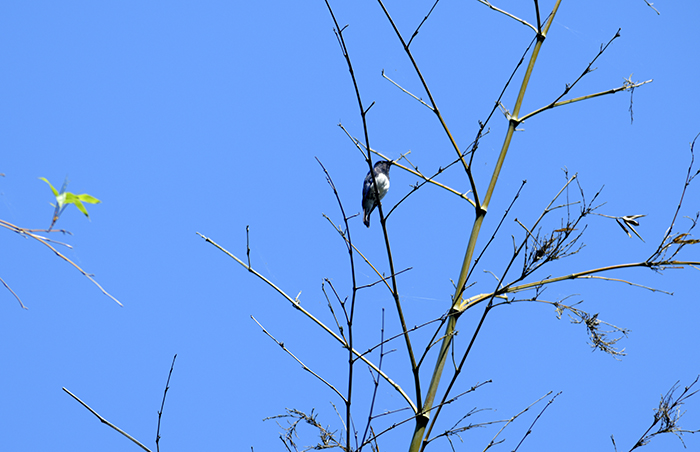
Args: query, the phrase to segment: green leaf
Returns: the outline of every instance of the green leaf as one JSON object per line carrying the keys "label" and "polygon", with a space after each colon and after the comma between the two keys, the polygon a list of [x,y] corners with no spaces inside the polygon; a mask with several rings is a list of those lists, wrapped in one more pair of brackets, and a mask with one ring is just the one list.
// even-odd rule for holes
{"label": "green leaf", "polygon": [[101,202],[100,200],[88,194],[81,194],[77,195],[70,192],[65,192],[66,182],[60,193],[55,189],[47,179],[42,177],[40,179],[46,182],[50,187],[56,199],[57,203],[51,225],[48,230],[50,230],[58,219],[66,205],[72,204],[89,219],[89,215],[83,203],[96,204]]}
{"label": "green leaf", "polygon": [[58,199],[59,194],[58,192],[47,179],[43,177],[39,177],[40,180],[42,180],[47,183],[50,187],[55,197],[56,196]]}
{"label": "green leaf", "polygon": [[65,195],[65,199],[64,203],[67,204],[74,204],[85,216],[89,218],[89,215],[86,209],[79,198],[79,196],[72,194],[74,193],[67,192],[63,195]]}
{"label": "green leaf", "polygon": [[102,202],[98,199],[88,194],[79,194],[81,195],[76,195],[76,196],[80,201],[88,203],[93,204],[101,203]]}

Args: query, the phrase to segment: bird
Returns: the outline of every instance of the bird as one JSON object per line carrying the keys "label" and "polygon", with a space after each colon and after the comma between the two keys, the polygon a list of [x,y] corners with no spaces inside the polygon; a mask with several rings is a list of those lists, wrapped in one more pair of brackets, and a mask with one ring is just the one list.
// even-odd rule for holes
{"label": "bird", "polygon": [[[363,220],[366,227],[370,228],[370,216],[372,212],[378,204],[376,197],[372,176],[369,171],[364,180],[362,194]],[[386,194],[390,185],[389,173],[391,162],[384,160],[376,163],[373,169],[374,175],[377,185],[377,190],[380,201]]]}

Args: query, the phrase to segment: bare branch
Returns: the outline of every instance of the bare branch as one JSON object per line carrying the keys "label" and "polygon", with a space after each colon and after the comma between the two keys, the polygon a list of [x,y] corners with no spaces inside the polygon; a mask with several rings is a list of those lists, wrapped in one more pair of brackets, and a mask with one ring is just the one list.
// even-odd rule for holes
{"label": "bare branch", "polygon": [[382,70],[382,77],[389,81],[405,93],[412,97],[428,108],[432,111],[434,111],[433,107],[429,105],[420,98],[415,95],[404,88],[390,78],[385,74],[384,70]]}
{"label": "bare branch", "polygon": [[409,41],[408,40],[407,46],[410,47],[410,45],[413,39],[418,35],[419,31],[422,26],[427,20],[437,5],[439,1],[440,0],[436,0],[435,2],[428,13],[424,18],[416,29]]}
{"label": "bare branch", "polygon": [[505,425],[500,429],[489,443],[484,449],[483,452],[485,452],[492,447],[497,444],[498,444],[504,440],[496,441],[498,437],[503,431],[503,430],[520,416],[526,412],[536,404],[549,395],[553,392],[551,391],[546,394],[540,397],[540,398],[533,402],[520,412],[515,415],[505,422]]}
{"label": "bare branch", "polygon": [[279,437],[288,451],[298,450],[294,440],[298,435],[296,430],[300,423],[307,424],[318,430],[320,442],[315,446],[310,447],[304,450],[316,449],[314,450],[338,448],[343,449],[342,440],[342,434],[340,439],[335,439],[335,432],[323,427],[317,420],[317,415],[314,415],[314,410],[307,414],[295,409],[286,409],[287,413],[280,415],[265,418],[264,421],[288,418],[293,420],[286,428],[281,426],[285,431],[285,435]]}
{"label": "bare branch", "polygon": [[675,257],[683,247],[689,244],[694,244],[698,242],[697,240],[687,240],[689,233],[697,223],[698,218],[700,214],[696,213],[695,219],[691,219],[692,224],[686,233],[672,235],[674,227],[684,200],[687,189],[694,178],[700,174],[700,169],[693,173],[694,159],[694,148],[696,141],[700,135],[700,133],[695,137],[690,146],[690,150],[691,156],[684,184],[676,210],[668,228],[659,246],[647,260],[649,262],[658,259],[665,259],[670,248],[676,246],[676,250],[672,253],[671,258]]}
{"label": "bare branch", "polygon": [[166,383],[166,385],[163,396],[161,407],[158,413],[158,418],[157,431],[155,443],[156,443],[157,451],[159,452],[159,441],[161,437],[160,432],[161,419],[164,407],[165,400],[169,389],[169,384],[172,373],[177,355],[176,353],[174,356]]}
{"label": "bare branch", "polygon": [[526,115],[518,119],[519,124],[523,122],[527,119],[549,109],[597,97],[616,93],[620,91],[625,91],[653,82],[653,79],[642,82],[629,82],[627,79],[622,86],[612,89],[567,100],[554,103],[541,108]]}
{"label": "bare branch", "polygon": [[149,449],[137,440],[107,420],[99,414],[84,402],[67,389],[64,386],[62,389],[87,409],[99,419],[103,423],[107,425],[115,430],[139,446],[144,450],[148,452],[152,452]]}
{"label": "bare branch", "polygon": [[[422,74],[416,61],[407,44],[403,38],[399,30],[385,6],[382,0],[377,0],[396,34],[412,64],[416,73],[420,80],[428,96],[434,112],[435,113],[459,159],[462,163],[465,171],[469,179],[472,192],[474,195],[474,201],[476,206],[480,206],[479,198],[476,184],[471,171],[471,168],[464,159],[463,155],[439,110],[425,79]],[[478,211],[481,207],[476,207]]]}
{"label": "bare branch", "polygon": [[516,452],[522,444],[526,438],[526,437],[530,435],[535,424],[537,422],[544,412],[562,392],[559,392],[551,399],[547,403],[533,421],[528,430],[516,447],[512,452]]}
{"label": "bare branch", "polygon": [[[535,33],[539,34],[539,30],[535,27],[526,21],[515,16],[507,12],[492,5],[489,1],[485,0],[476,0],[479,2],[498,12],[499,12],[531,28]],[[538,23],[539,21],[539,13],[538,15]]]}
{"label": "bare branch", "polygon": [[[651,425],[630,450],[630,452],[649,443],[652,438],[661,434],[672,433],[685,445],[682,438],[682,433],[700,433],[700,430],[688,430],[682,429],[678,423],[685,412],[681,412],[680,408],[685,402],[689,398],[695,395],[698,391],[691,391],[700,378],[699,375],[690,385],[686,386],[680,396],[675,398],[674,394],[678,387],[677,381],[665,395],[661,397],[658,408],[655,411],[653,420]],[[651,431],[658,425],[656,432]]]}
{"label": "bare branch", "polygon": [[[261,274],[252,268],[247,266],[244,262],[211,239],[197,232],[198,235],[233,259],[278,292],[284,298],[291,303],[293,307],[301,312],[314,322],[339,342],[344,347],[348,347],[347,342],[322,322],[312,315],[309,311],[302,307],[300,301],[293,298]],[[351,349],[353,353],[374,370],[380,374],[397,392],[399,392],[415,413],[417,411],[416,406],[411,399],[400,386],[374,364],[354,349]]]}
{"label": "bare branch", "polygon": [[657,13],[657,15],[660,15],[660,12],[653,6],[654,4],[650,2],[648,1],[650,0],[644,0],[647,5]]}
{"label": "bare branch", "polygon": [[330,383],[307,366],[288,349],[284,344],[285,343],[279,341],[266,330],[260,323],[260,322],[251,315],[250,317],[254,320],[257,325],[261,328],[263,332],[275,342],[288,354],[296,361],[301,365],[304,370],[310,373],[318,379],[325,384],[331,389],[345,402],[347,402],[346,397]]}
{"label": "bare branch", "polygon": [[22,302],[18,295],[14,292],[10,286],[0,277],[0,281],[5,287],[17,300],[20,304],[23,309],[28,309]]}
{"label": "bare branch", "polygon": [[89,274],[71,260],[61,253],[48,243],[48,240],[31,232],[28,230],[14,225],[3,220],[0,220],[0,226],[4,227],[21,235],[29,237],[34,239],[41,243],[50,249],[59,257],[70,264],[80,272],[84,276],[90,280],[93,284],[99,288],[102,293],[106,295],[122,307],[123,305],[117,299],[106,291],[93,277],[93,275]]}

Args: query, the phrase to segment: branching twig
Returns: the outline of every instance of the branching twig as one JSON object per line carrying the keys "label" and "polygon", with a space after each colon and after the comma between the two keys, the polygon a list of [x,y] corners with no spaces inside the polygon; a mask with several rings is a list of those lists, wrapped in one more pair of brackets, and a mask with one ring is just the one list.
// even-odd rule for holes
{"label": "branching twig", "polygon": [[536,417],[521,440],[513,451],[516,452],[522,444],[526,438],[526,437],[530,435],[535,424],[537,422],[544,412],[562,392],[558,392],[552,399],[551,398]]}
{"label": "branching twig", "polygon": [[401,43],[403,48],[410,60],[416,73],[420,80],[429,98],[432,108],[457,155],[460,160],[469,179],[471,190],[474,196],[475,205],[480,207],[480,203],[476,184],[472,174],[471,168],[464,159],[463,154],[457,144],[444,119],[428,86],[427,82],[423,76],[413,55],[384,4],[382,0],[378,0],[379,4],[398,38]]}
{"label": "branching twig", "polygon": [[500,443],[505,440],[495,441],[498,437],[503,431],[503,430],[520,416],[526,412],[536,404],[546,397],[550,395],[552,391],[550,391],[529,405],[520,412],[515,415],[505,422],[505,424],[496,434],[482,452],[486,452],[489,449],[495,445]]}
{"label": "branching twig", "polygon": [[675,257],[685,245],[698,243],[698,240],[687,240],[688,232],[694,228],[697,223],[698,214],[696,214],[696,220],[692,220],[692,225],[686,233],[672,235],[674,227],[684,200],[687,189],[694,178],[700,174],[700,169],[693,173],[694,159],[694,146],[700,134],[695,136],[690,146],[690,150],[691,156],[684,184],[678,205],[668,228],[659,246],[647,260],[647,262],[665,258],[669,249],[676,244],[676,250],[672,253],[671,258]]}
{"label": "branching twig", "polygon": [[[698,391],[691,391],[700,378],[699,375],[690,385],[686,386],[680,396],[675,399],[674,394],[678,387],[678,382],[675,383],[665,396],[662,396],[658,407],[655,411],[653,420],[651,425],[630,450],[630,452],[649,443],[652,438],[660,434],[671,433],[677,437],[685,447],[682,437],[682,433],[700,433],[700,430],[686,430],[681,428],[678,423],[685,412],[681,412],[681,407],[687,399],[695,395]],[[652,431],[658,424],[657,431]]]}
{"label": "branching twig", "polygon": [[[592,66],[597,59],[602,55],[615,39],[619,38],[621,29],[618,29],[616,33],[607,44],[601,46],[599,51],[595,57],[590,61],[588,65],[575,81],[570,84],[567,83],[562,94],[547,106],[540,109],[533,113],[526,115],[519,119],[519,122],[523,122],[527,118],[535,115],[540,112],[566,103],[570,103],[570,101],[566,101],[562,103],[559,102],[583,77],[593,71]],[[583,100],[583,98],[579,98],[579,100]],[[630,89],[629,87],[624,89]]]}
{"label": "branching twig", "polygon": [[24,228],[21,228],[3,220],[0,220],[0,226],[24,236],[26,236],[34,239],[41,243],[53,251],[56,255],[70,264],[80,272],[84,276],[90,280],[93,284],[99,288],[102,293],[106,295],[122,307],[123,305],[117,299],[106,291],[93,277],[93,275],[89,274],[71,260],[61,253],[48,243],[47,239],[37,235]]}
{"label": "branching twig", "polygon": [[597,97],[631,89],[653,82],[653,79],[641,82],[631,82],[627,80],[625,82],[622,86],[612,89],[571,99],[550,104],[518,118],[518,122],[521,123],[527,119],[549,109]]}
{"label": "branching twig", "polygon": [[[307,310],[302,307],[298,299],[294,299],[264,276],[252,268],[247,266],[244,262],[217,243],[211,239],[197,232],[198,235],[233,259],[278,292],[284,298],[291,303],[293,307],[301,312],[314,322],[339,342],[343,347],[347,347],[347,342]],[[352,351],[354,355],[359,357],[364,362],[383,377],[395,390],[399,392],[415,413],[416,405],[400,386],[374,364],[354,349]]]}
{"label": "branching twig", "polygon": [[435,2],[428,13],[421,22],[409,40],[407,44],[408,48],[410,45],[413,39],[418,35],[419,31],[422,26],[428,19],[437,5],[439,1],[440,0],[436,0]]}
{"label": "branching twig", "polygon": [[[420,377],[417,370],[414,352],[407,330],[406,323],[400,299],[395,273],[394,262],[382,204],[379,198],[378,188],[379,186],[376,181],[371,158],[371,153],[367,153],[367,162],[374,192],[375,198],[378,200],[377,205],[384,238],[385,245],[390,272],[392,285],[392,292],[397,313],[404,335],[404,339],[413,377],[416,402],[418,406],[422,405],[421,399],[422,395],[420,384]],[[364,110],[362,100],[352,64],[343,35],[343,31],[339,26],[334,13],[328,1],[329,0],[325,0],[326,5],[335,26],[336,34],[339,42],[351,76],[359,108],[362,121],[365,140],[364,145],[366,149],[371,149],[366,116],[369,109]]]}

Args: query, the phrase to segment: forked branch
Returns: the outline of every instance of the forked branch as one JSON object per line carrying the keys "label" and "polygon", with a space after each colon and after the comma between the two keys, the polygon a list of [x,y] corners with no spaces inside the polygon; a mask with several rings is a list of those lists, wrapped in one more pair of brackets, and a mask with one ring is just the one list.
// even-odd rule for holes
{"label": "forked branch", "polygon": [[[259,278],[285,298],[296,309],[302,313],[334,338],[344,347],[348,347],[347,342],[340,336],[318,319],[301,305],[300,301],[296,298],[293,298],[261,274],[217,243],[197,231],[198,235],[244,267],[250,272]],[[416,406],[411,399],[399,385],[367,358],[352,348],[352,353],[385,379],[404,399],[414,412],[417,411]]]}
{"label": "forked branch", "polygon": [[123,306],[122,303],[109,293],[94,279],[92,275],[88,273],[59,251],[50,244],[51,240],[45,237],[40,236],[27,229],[19,227],[3,220],[0,220],[0,226],[24,236],[29,237],[36,240],[47,247],[52,251],[60,258],[67,262],[79,271],[84,276],[90,280],[100,291],[121,306]]}

